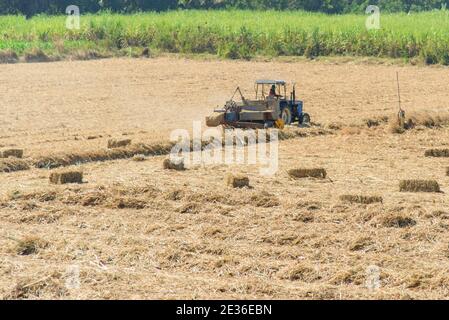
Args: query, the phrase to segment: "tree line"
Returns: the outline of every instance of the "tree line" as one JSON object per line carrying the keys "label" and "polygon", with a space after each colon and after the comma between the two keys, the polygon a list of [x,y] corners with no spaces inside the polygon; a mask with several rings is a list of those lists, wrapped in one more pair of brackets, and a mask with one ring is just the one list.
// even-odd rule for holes
{"label": "tree line", "polygon": [[143,11],[164,11],[174,9],[224,9],[229,8],[265,10],[269,9],[282,10],[300,10],[329,13],[340,13],[357,12],[362,13],[368,5],[378,5],[382,11],[389,12],[404,12],[428,10],[445,8],[449,4],[449,0],[0,0],[0,14],[21,14],[27,17],[42,13],[49,14],[64,14],[66,9],[70,5],[77,5],[82,13],[90,12],[93,13],[103,10],[109,10],[115,12],[129,13]]}

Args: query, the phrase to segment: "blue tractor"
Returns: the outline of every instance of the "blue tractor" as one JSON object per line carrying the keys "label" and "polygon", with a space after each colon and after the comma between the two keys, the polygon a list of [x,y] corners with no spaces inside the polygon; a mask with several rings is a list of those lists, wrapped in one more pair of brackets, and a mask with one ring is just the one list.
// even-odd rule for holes
{"label": "blue tractor", "polygon": [[[296,100],[296,93],[295,84],[293,84],[289,97],[287,94],[287,85],[285,81],[279,80],[258,80],[255,84],[255,100],[246,99],[238,87],[230,101],[228,101],[223,109],[216,110],[213,116],[207,118],[206,122],[208,126],[214,126],[223,125],[227,127],[244,128],[271,128],[273,127],[282,128],[295,122],[302,126],[310,124],[310,118],[309,114],[303,112],[303,101]],[[233,101],[237,92],[240,94],[241,102]]]}

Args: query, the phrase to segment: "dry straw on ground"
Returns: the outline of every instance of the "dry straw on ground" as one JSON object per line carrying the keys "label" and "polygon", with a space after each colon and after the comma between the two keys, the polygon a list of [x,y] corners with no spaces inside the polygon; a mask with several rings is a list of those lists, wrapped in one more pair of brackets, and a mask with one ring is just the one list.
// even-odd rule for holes
{"label": "dry straw on ground", "polygon": [[247,202],[257,207],[269,208],[279,206],[280,204],[278,197],[265,191],[264,191],[251,195],[249,202]]}
{"label": "dry straw on ground", "polygon": [[298,264],[289,268],[283,272],[281,272],[280,277],[282,279],[287,279],[291,281],[313,282],[320,279],[320,277],[318,273],[311,266],[303,264]]}
{"label": "dry straw on ground", "polygon": [[363,236],[353,239],[350,240],[349,249],[351,251],[360,251],[364,250],[369,246],[373,244],[371,237],[366,236]]}
{"label": "dry straw on ground", "polygon": [[29,51],[25,53],[24,57],[26,62],[36,63],[37,62],[47,62],[51,60],[41,49],[37,48],[34,48]]}
{"label": "dry straw on ground", "polygon": [[[278,130],[278,138],[280,141],[298,138],[304,138],[318,136],[327,135],[331,135],[335,133],[332,130],[324,129],[320,127],[302,128],[293,127],[289,127],[283,130]],[[267,130],[266,141],[270,141],[270,132],[271,131]]]}
{"label": "dry straw on ground", "polygon": [[166,158],[163,162],[163,167],[164,169],[181,171],[185,170],[185,167],[184,162],[182,158],[175,160],[171,160],[170,158]]}
{"label": "dry straw on ground", "polygon": [[401,180],[400,183],[399,188],[401,192],[427,192],[432,193],[432,192],[436,193],[441,192],[440,187],[437,181],[433,180]]}
{"label": "dry straw on ground", "polygon": [[78,183],[82,183],[83,181],[83,173],[80,171],[61,171],[59,172],[52,172],[49,177],[50,183],[55,184],[59,184]]}
{"label": "dry straw on ground", "polygon": [[13,51],[9,49],[7,50],[1,50],[0,53],[0,63],[14,63],[18,62],[19,59],[17,54]]}
{"label": "dry straw on ground", "polygon": [[224,113],[215,113],[207,117],[206,118],[206,125],[209,127],[217,127],[224,123],[225,118]]}
{"label": "dry straw on ground", "polygon": [[449,157],[449,149],[429,149],[425,151],[425,156],[428,157]]}
{"label": "dry straw on ground", "polygon": [[449,124],[449,113],[445,113],[439,112],[440,113],[430,112],[416,112],[411,114],[408,118],[409,127],[422,126],[429,128],[436,128],[444,126]]}
{"label": "dry straw on ground", "polygon": [[245,175],[241,174],[237,174],[228,173],[225,177],[225,181],[226,185],[234,188],[238,188],[249,187],[249,177]]}
{"label": "dry straw on ground", "polygon": [[343,135],[358,135],[362,133],[362,129],[356,126],[346,126],[348,127],[343,127],[340,132]]}
{"label": "dry straw on ground", "polygon": [[88,50],[78,50],[72,54],[71,58],[74,60],[90,60],[104,58],[105,56],[98,52],[98,51],[90,49],[86,49]]}
{"label": "dry straw on ground", "polygon": [[390,132],[395,133],[403,133],[408,130],[418,127],[433,128],[439,128],[449,124],[449,113],[417,112],[406,115],[403,126],[401,126],[397,115],[390,117],[389,124],[389,128]]}
{"label": "dry straw on ground", "polygon": [[291,177],[296,178],[318,178],[323,179],[327,177],[327,173],[325,169],[323,168],[315,168],[309,169],[303,168],[299,168],[297,169],[292,169],[288,170],[288,173]]}
{"label": "dry straw on ground", "polygon": [[411,227],[416,225],[416,221],[410,217],[402,213],[397,214],[395,213],[390,213],[392,214],[388,214],[380,216],[377,220],[379,221],[382,226],[390,228],[404,228]]}
{"label": "dry straw on ground", "polygon": [[388,131],[391,133],[397,134],[401,134],[405,132],[406,129],[402,126],[401,126],[397,117],[391,117],[388,124]]}
{"label": "dry straw on ground", "polygon": [[16,158],[22,158],[23,156],[23,150],[21,149],[5,149],[1,151],[0,152],[0,158],[7,158],[11,157]]}
{"label": "dry straw on ground", "polygon": [[[166,141],[160,141],[148,144],[141,143],[124,146],[130,139],[125,140],[110,140],[108,144],[113,148],[101,149],[94,151],[68,152],[49,154],[45,154],[35,158],[32,161],[32,165],[38,168],[45,168],[49,169],[66,166],[77,165],[81,163],[106,161],[113,160],[131,158],[137,155],[151,156],[166,155],[170,153],[175,143]],[[313,136],[324,134],[321,129],[315,130],[303,131],[291,128],[279,132],[279,140]],[[202,148],[210,143],[202,141]],[[266,139],[269,141],[269,134]]]}
{"label": "dry straw on ground", "polygon": [[141,162],[146,160],[146,159],[145,155],[139,154],[137,155],[136,155],[131,159],[136,162]]}
{"label": "dry straw on ground", "polygon": [[351,203],[368,204],[377,203],[381,203],[383,202],[383,198],[379,196],[374,196],[354,195],[341,195],[339,198],[341,201]]}
{"label": "dry straw on ground", "polygon": [[60,298],[68,294],[68,292],[60,273],[58,272],[52,272],[54,273],[45,276],[36,280],[35,276],[22,278],[15,286],[11,291],[11,292],[3,297],[5,299],[10,299],[14,300],[21,299],[37,299],[41,298],[44,292],[55,298]]}
{"label": "dry straw on ground", "polygon": [[18,240],[16,240],[16,245],[15,243],[14,251],[19,255],[29,255],[37,253],[41,248],[45,248],[48,244],[43,240],[38,237],[34,236],[27,236],[23,238]]}
{"label": "dry straw on ground", "polygon": [[167,142],[162,143],[158,142],[159,143],[147,144],[138,144],[132,145],[126,148],[102,149],[95,151],[75,153],[64,153],[52,155],[47,155],[37,158],[33,161],[33,165],[38,168],[55,168],[64,166],[75,165],[79,163],[83,163],[99,161],[106,161],[111,160],[131,158],[136,155],[141,154],[147,156],[152,156],[169,154],[173,146],[173,143]]}
{"label": "dry straw on ground", "polygon": [[26,161],[19,159],[10,158],[6,159],[0,159],[0,172],[13,172],[18,171],[27,170],[30,168],[27,161]]}
{"label": "dry straw on ground", "polygon": [[387,116],[380,116],[382,117],[370,118],[364,119],[364,122],[365,124],[368,128],[377,127],[383,124],[388,123],[389,119],[389,117]]}
{"label": "dry straw on ground", "polygon": [[147,47],[145,47],[142,51],[141,56],[146,58],[150,58],[151,56],[151,52],[149,48]]}
{"label": "dry straw on ground", "polygon": [[125,147],[130,145],[132,141],[129,139],[118,140],[114,139],[110,139],[109,141],[108,139],[108,144],[107,146],[109,149]]}

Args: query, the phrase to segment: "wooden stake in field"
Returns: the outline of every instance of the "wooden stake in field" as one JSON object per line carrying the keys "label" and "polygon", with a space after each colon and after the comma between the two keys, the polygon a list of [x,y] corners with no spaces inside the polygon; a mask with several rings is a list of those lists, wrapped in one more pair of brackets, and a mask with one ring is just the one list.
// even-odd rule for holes
{"label": "wooden stake in field", "polygon": [[400,86],[399,81],[399,72],[397,72],[397,80],[398,98],[398,104],[399,108],[398,117],[399,126],[402,128],[405,128],[405,112],[402,108],[401,103]]}

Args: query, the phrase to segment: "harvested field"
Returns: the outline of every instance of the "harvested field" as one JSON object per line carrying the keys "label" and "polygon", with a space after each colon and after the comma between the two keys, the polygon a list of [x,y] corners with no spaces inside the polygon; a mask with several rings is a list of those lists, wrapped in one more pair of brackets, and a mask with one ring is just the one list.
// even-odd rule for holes
{"label": "harvested field", "polygon": [[[277,62],[207,61],[162,57],[153,59],[115,59],[27,64],[2,64],[2,79],[7,79],[8,85],[0,87],[4,108],[0,130],[0,145],[18,145],[27,151],[27,156],[37,158],[52,153],[92,152],[105,147],[109,139],[118,139],[123,132],[129,135],[122,138],[132,139],[134,143],[167,140],[172,129],[191,129],[193,120],[203,121],[217,105],[222,106],[239,84],[248,97],[253,97],[253,83],[255,79],[268,77],[294,79],[301,87],[297,94],[305,101],[305,106],[313,121],[326,125],[339,122],[347,126],[351,124],[364,124],[364,119],[377,119],[382,116],[393,116],[396,112],[396,103],[395,66],[379,65],[348,64],[338,60],[327,62]],[[404,109],[411,113],[429,110],[430,105],[434,113],[448,113],[445,103],[449,98],[449,93],[440,89],[449,81],[449,77],[444,68],[409,67],[401,67],[401,85]],[[30,90],[21,90],[25,81]],[[94,136],[103,136],[97,139],[87,139]],[[44,73],[47,80],[41,81]],[[63,94],[71,91],[71,95]]]}
{"label": "harvested field", "polygon": [[[447,157],[424,156],[426,150],[443,150],[449,148],[449,128],[443,123],[431,126],[420,125],[399,135],[390,133],[386,118],[394,115],[396,108],[395,66],[335,62],[275,62],[207,61],[165,57],[153,59],[126,59],[2,65],[0,93],[4,106],[0,131],[1,150],[24,148],[24,159],[1,158],[0,212],[1,298],[35,299],[66,298],[116,299],[123,298],[205,299],[246,298],[275,299],[444,299],[448,296],[449,241]],[[188,171],[164,170],[163,163],[174,144],[167,141],[172,129],[192,129],[192,120],[203,121],[213,108],[227,100],[237,84],[250,94],[254,78],[294,78],[299,85],[297,93],[303,99],[314,124],[311,128],[297,128],[282,132],[279,144],[279,169],[274,176],[261,176],[258,164],[215,164],[187,165]],[[412,112],[431,108],[436,112],[446,112],[449,93],[443,89],[449,80],[446,68],[400,67],[405,110]],[[86,178],[84,184],[49,184],[49,168],[66,167],[57,169],[82,171]],[[412,178],[437,182],[441,192],[400,192],[398,182]],[[326,179],[293,179],[286,172],[295,169],[326,168]],[[227,188],[224,178],[228,172],[245,174],[251,188]],[[380,270],[380,288],[373,290],[366,287],[373,265]],[[121,148],[107,149],[108,139],[132,140],[132,144]],[[79,271],[79,287],[68,287],[74,269]],[[26,80],[29,90],[20,87]],[[340,195],[350,196],[342,202]]]}

